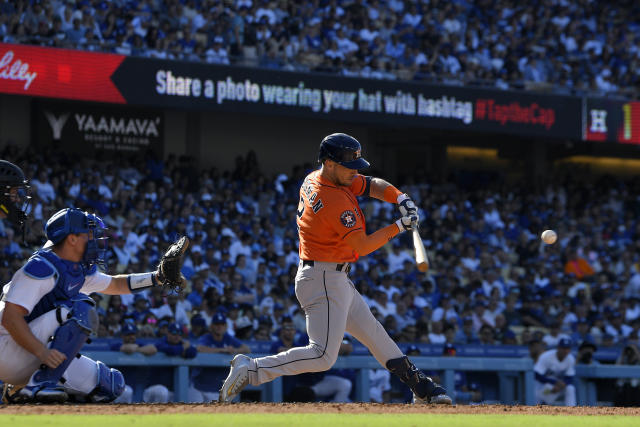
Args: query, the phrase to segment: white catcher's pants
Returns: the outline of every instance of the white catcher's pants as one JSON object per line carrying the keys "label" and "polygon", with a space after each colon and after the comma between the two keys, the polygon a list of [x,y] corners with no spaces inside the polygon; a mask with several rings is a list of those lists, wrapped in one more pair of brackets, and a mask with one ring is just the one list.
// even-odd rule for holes
{"label": "white catcher's pants", "polygon": [[[39,367],[41,363],[37,357],[18,345],[10,334],[0,335],[0,378],[3,382],[17,386],[25,386],[32,375]],[[88,393],[94,389],[97,384],[97,372],[95,361],[83,356],[79,359],[74,357],[63,376],[67,381],[64,385],[67,390],[74,394]],[[34,335],[43,343],[47,343],[49,337],[53,336],[59,324],[56,318],[56,310],[52,310],[31,321],[28,325]],[[69,311],[65,308],[61,308],[61,316],[65,318]]]}
{"label": "white catcher's pants", "polygon": [[282,375],[294,375],[306,372],[318,372],[330,369],[337,359],[339,350],[345,331],[349,333],[368,348],[379,363],[384,367],[388,360],[402,357],[403,353],[372,314],[368,306],[345,272],[336,271],[336,264],[317,262],[313,267],[300,264],[295,281],[295,290],[297,298],[306,314],[307,331],[310,344],[305,347],[297,347],[273,356],[251,359],[249,366],[249,382],[253,385],[260,385]]}

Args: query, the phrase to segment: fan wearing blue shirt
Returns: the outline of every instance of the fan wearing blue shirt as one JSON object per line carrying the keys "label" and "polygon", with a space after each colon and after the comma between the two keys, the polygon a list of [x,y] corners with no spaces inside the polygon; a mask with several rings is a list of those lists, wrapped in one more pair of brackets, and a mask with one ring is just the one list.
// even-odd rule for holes
{"label": "fan wearing blue shirt", "polygon": [[[155,345],[158,351],[172,357],[194,358],[197,354],[196,348],[191,345],[189,341],[182,338],[183,330],[179,323],[174,322],[167,325],[167,334],[156,341]],[[152,374],[154,380],[157,384],[146,389],[143,395],[143,401],[151,403],[167,403],[173,400],[173,392],[169,391],[174,387],[174,380],[172,370],[153,368]],[[164,327],[163,321],[160,323],[159,329]]]}
{"label": "fan wearing blue shirt", "polygon": [[[239,340],[227,333],[227,320],[225,315],[221,313],[216,313],[212,318],[208,334],[203,335],[198,339],[196,349],[202,353],[218,353],[234,355],[240,353],[245,354],[251,352],[250,348]],[[192,370],[192,382],[189,392],[189,401],[194,402],[206,402],[217,401],[219,396],[219,391],[226,376],[227,368],[199,368]]]}
{"label": "fan wearing blue shirt", "polygon": [[[141,366],[134,367],[122,367],[122,372],[126,381],[130,384],[137,384],[145,387],[143,392],[142,399],[145,403],[162,403],[156,402],[155,395],[157,397],[159,388],[164,390],[160,391],[160,396],[168,395],[168,390],[165,386],[158,384],[154,384],[156,378],[153,374],[151,369]],[[122,341],[113,343],[110,347],[111,351],[118,351],[130,355],[136,353],[140,353],[149,356],[156,354],[157,350],[154,344],[145,344],[141,341],[137,339],[138,330],[135,324],[127,322],[123,326],[121,330]],[[126,384],[125,391],[114,403],[132,403],[133,399],[133,389]],[[163,400],[161,396],[160,400]]]}

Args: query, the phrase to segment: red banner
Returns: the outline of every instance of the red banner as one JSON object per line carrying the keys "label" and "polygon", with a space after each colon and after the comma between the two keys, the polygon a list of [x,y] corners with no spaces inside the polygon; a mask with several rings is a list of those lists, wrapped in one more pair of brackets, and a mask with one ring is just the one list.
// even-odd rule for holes
{"label": "red banner", "polygon": [[33,46],[8,44],[0,43],[0,92],[23,95],[126,104],[125,99],[113,83],[111,77],[114,72],[120,65],[126,56],[119,55],[60,49],[45,48]]}

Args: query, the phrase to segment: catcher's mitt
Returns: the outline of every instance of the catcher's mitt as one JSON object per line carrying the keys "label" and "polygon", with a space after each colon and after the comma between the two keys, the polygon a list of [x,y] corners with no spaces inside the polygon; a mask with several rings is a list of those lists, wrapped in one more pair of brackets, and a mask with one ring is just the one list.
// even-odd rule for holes
{"label": "catcher's mitt", "polygon": [[162,257],[157,268],[156,276],[159,283],[164,289],[170,291],[181,292],[186,286],[186,280],[181,271],[183,256],[189,246],[190,240],[185,236],[175,242],[170,246]]}

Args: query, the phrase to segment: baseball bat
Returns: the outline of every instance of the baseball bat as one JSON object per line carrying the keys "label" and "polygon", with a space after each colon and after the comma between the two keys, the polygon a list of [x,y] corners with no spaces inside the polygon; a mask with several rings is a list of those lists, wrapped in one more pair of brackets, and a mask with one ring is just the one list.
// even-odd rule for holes
{"label": "baseball bat", "polygon": [[417,228],[412,229],[413,239],[413,243],[415,251],[416,258],[416,262],[418,270],[422,272],[426,272],[429,268],[429,262],[425,248],[422,240],[420,236]]}

